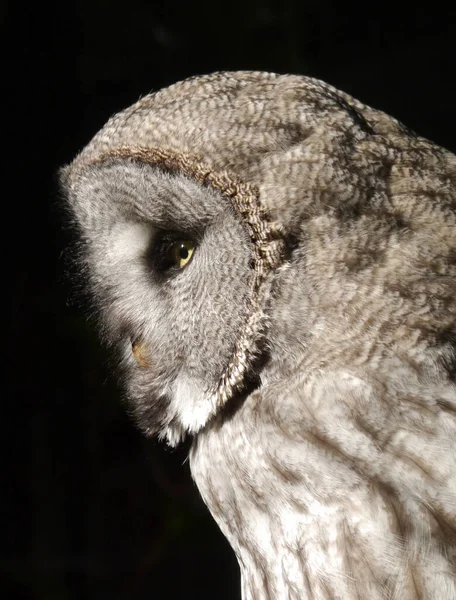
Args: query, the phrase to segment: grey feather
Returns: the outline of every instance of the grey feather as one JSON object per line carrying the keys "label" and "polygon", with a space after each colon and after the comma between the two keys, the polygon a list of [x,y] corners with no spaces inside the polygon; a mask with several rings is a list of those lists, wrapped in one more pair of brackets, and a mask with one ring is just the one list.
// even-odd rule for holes
{"label": "grey feather", "polygon": [[[90,273],[90,288],[101,318],[102,334],[119,348],[127,396],[142,430],[174,444],[192,434],[191,470],[203,498],[236,553],[242,573],[242,593],[245,600],[276,599],[456,600],[456,156],[413,133],[397,121],[316,80],[295,76],[241,72],[221,73],[190,79],[148,96],[112,118],[62,174],[62,182],[84,250],[81,264]],[[174,240],[193,240],[195,251],[183,268],[165,262]]]}

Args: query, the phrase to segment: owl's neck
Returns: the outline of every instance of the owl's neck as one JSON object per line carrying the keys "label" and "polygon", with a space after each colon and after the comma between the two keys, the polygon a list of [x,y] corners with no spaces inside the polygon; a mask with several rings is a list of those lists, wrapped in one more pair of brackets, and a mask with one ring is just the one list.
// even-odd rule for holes
{"label": "owl's neck", "polygon": [[221,414],[198,435],[191,452],[191,471],[203,498],[236,553],[242,573],[243,599],[248,600],[286,599],[321,600],[338,597],[344,600],[456,600],[456,387],[432,347],[419,349],[426,370],[417,369],[418,350],[400,328],[397,300],[382,298],[374,322],[370,318],[377,288],[363,294],[348,280],[338,279],[336,270],[315,270],[310,244],[278,273],[279,286],[271,304],[268,336],[268,357],[261,369],[258,389]]}
{"label": "owl's neck", "polygon": [[[395,486],[396,473],[382,473],[387,464],[378,466],[378,477],[366,476],[362,471],[367,470],[363,448],[358,447],[359,461],[340,452],[323,434],[319,435],[318,414],[311,415],[303,405],[297,406],[280,396],[277,389],[253,393],[227,420],[221,417],[195,439],[191,454],[191,471],[205,502],[233,548],[241,566],[243,600],[291,599],[320,600],[331,598],[382,600],[400,598],[404,600],[454,600],[456,596],[456,535],[444,513],[455,504],[445,493],[445,484],[435,482],[437,491],[443,493],[444,506],[435,504],[432,510],[414,494],[407,497],[404,492],[415,481],[416,491],[423,489],[420,470],[410,466],[408,474]],[[307,422],[313,418],[315,426],[303,431],[301,419],[304,413]],[[359,442],[353,432],[352,444]],[[404,466],[397,457],[398,469]]]}

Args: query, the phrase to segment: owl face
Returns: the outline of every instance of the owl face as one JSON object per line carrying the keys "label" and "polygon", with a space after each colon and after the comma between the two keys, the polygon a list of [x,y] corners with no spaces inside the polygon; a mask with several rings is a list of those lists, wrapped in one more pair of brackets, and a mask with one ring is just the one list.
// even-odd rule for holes
{"label": "owl face", "polygon": [[167,173],[152,165],[133,160],[110,160],[85,168],[72,189],[70,200],[85,241],[85,256],[95,301],[100,310],[105,337],[119,348],[127,392],[142,428],[149,434],[161,433],[175,444],[184,432],[195,432],[203,426],[215,409],[211,398],[236,350],[236,344],[248,313],[253,272],[252,245],[247,229],[228,198],[181,175]]}

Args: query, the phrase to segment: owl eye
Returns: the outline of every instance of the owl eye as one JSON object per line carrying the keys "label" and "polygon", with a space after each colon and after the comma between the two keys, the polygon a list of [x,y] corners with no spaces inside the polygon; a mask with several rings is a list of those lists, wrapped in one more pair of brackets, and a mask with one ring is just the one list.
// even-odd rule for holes
{"label": "owl eye", "polygon": [[167,253],[167,257],[172,267],[181,269],[187,265],[190,261],[192,257],[194,251],[195,245],[193,241],[189,240],[177,240],[169,246]]}
{"label": "owl eye", "polygon": [[197,245],[197,242],[190,238],[186,237],[182,232],[166,231],[158,231],[156,236],[154,236],[152,244],[146,255],[147,264],[157,274],[162,273],[166,278],[174,274],[188,265],[192,258]]}

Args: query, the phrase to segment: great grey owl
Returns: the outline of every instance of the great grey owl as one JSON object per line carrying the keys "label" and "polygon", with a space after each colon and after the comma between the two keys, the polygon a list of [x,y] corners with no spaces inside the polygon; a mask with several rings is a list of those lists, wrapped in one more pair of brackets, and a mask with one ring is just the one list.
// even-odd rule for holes
{"label": "great grey owl", "polygon": [[80,236],[81,262],[101,318],[103,336],[118,349],[127,394],[141,429],[174,445],[191,434],[190,469],[204,500],[236,554],[241,570],[243,599],[456,600],[456,156],[418,136],[396,120],[313,78],[254,72],[232,72],[192,78],[145,97],[112,118],[61,174],[68,203]]}

